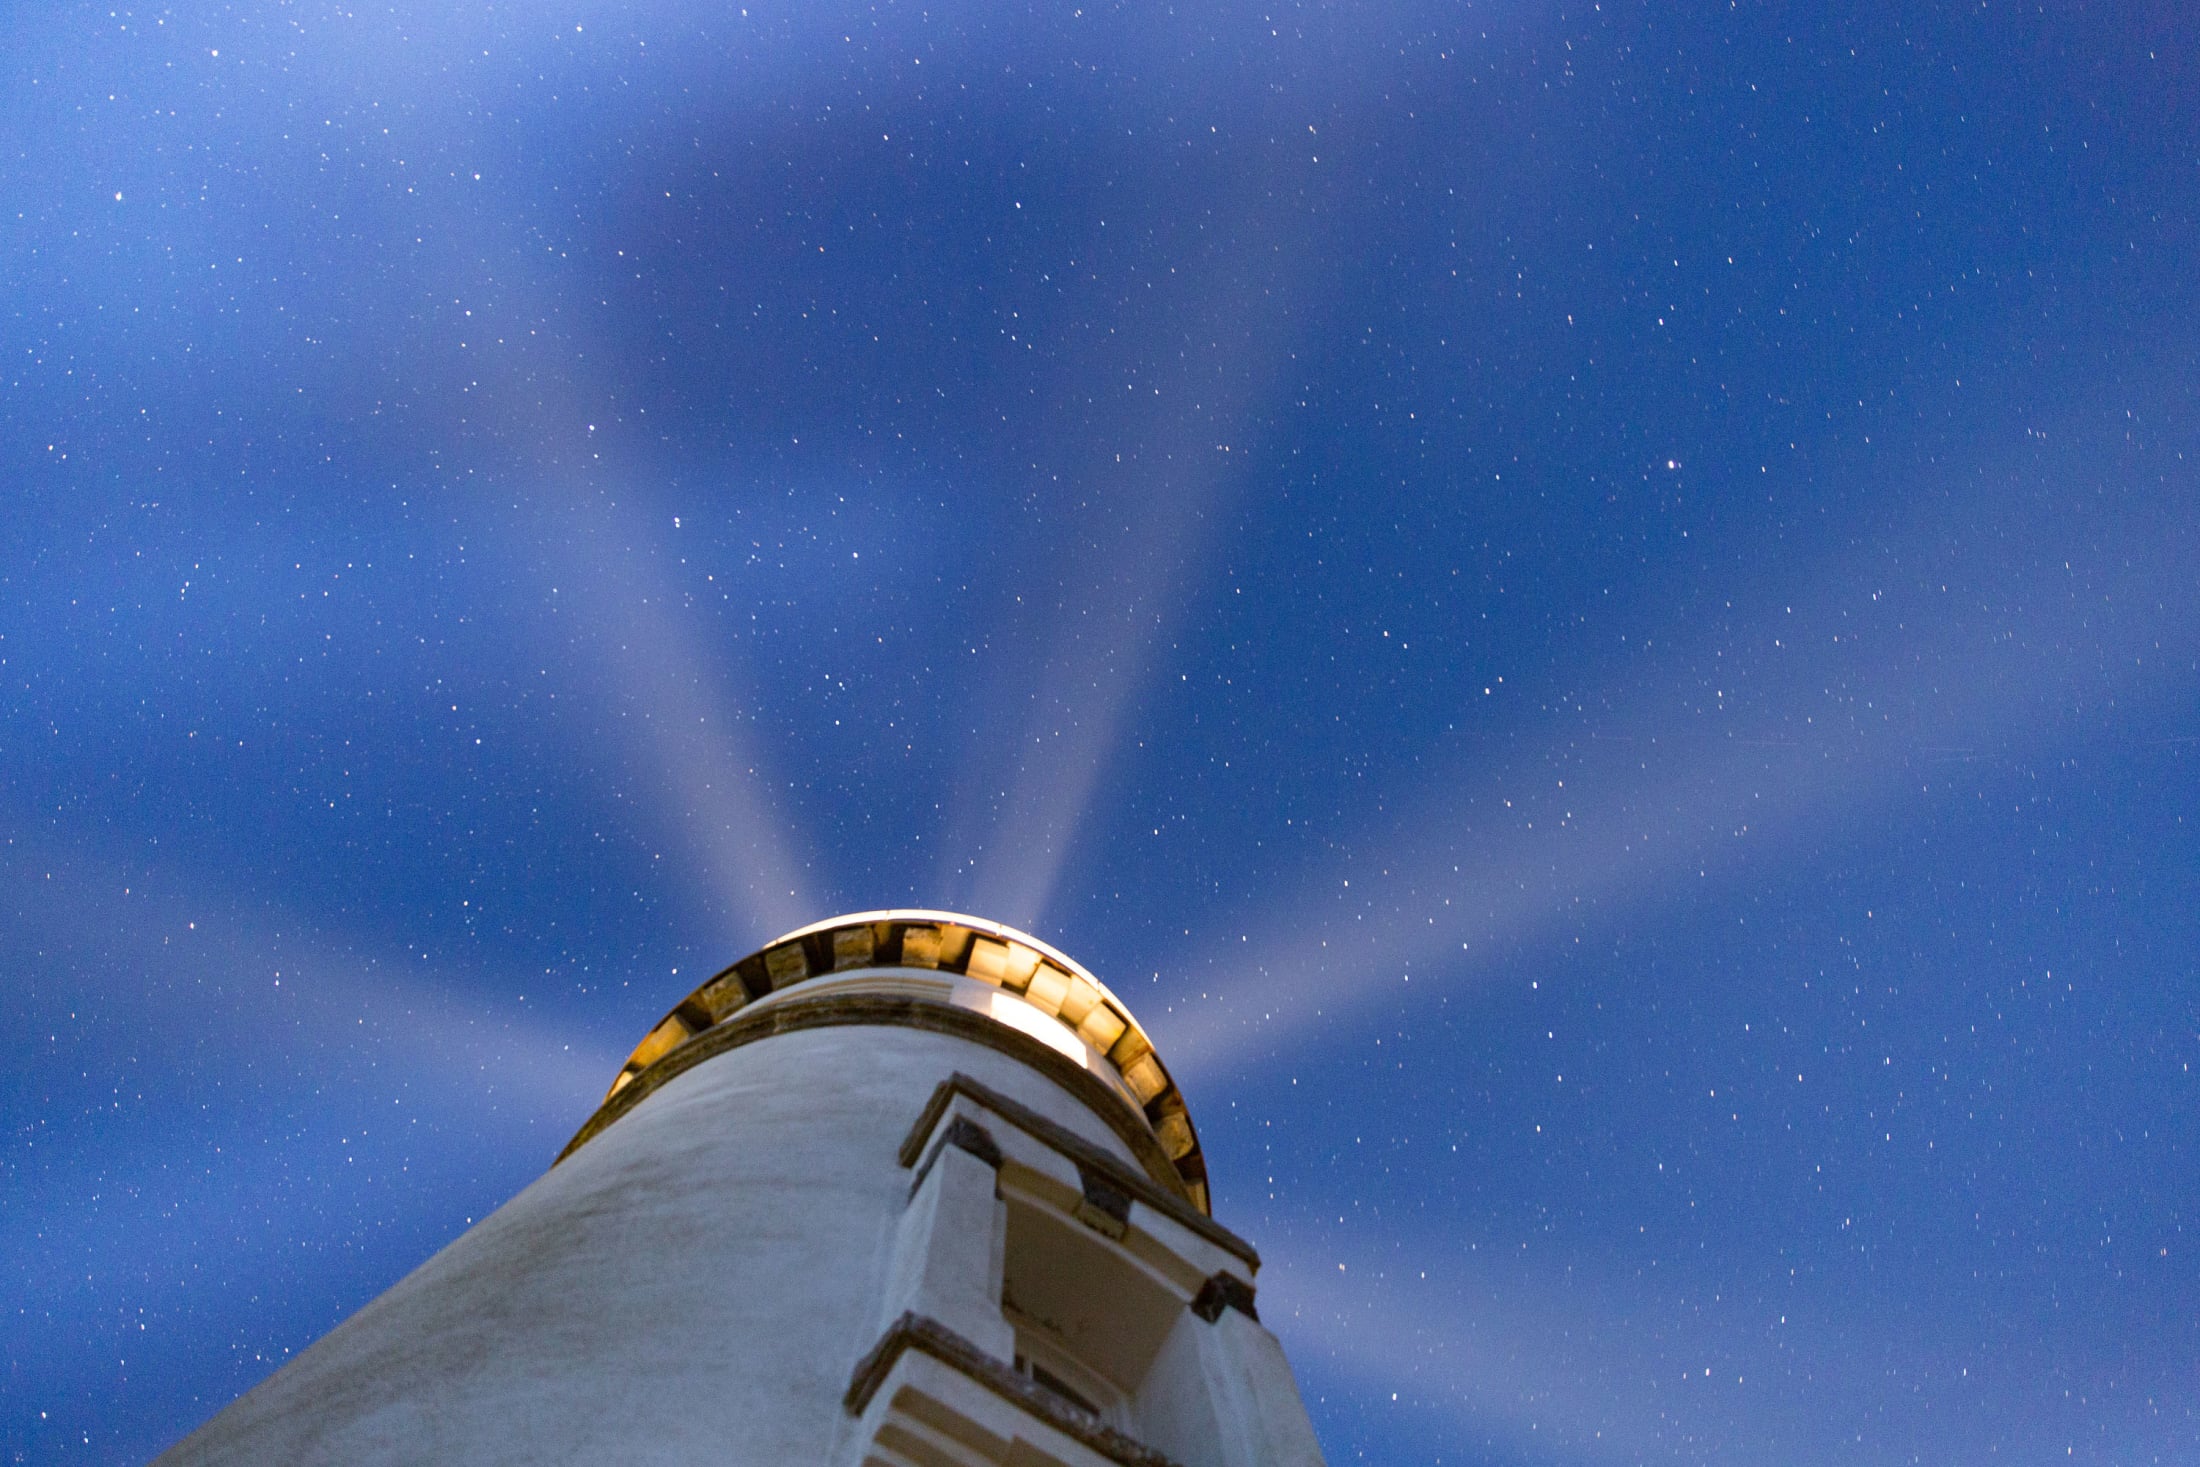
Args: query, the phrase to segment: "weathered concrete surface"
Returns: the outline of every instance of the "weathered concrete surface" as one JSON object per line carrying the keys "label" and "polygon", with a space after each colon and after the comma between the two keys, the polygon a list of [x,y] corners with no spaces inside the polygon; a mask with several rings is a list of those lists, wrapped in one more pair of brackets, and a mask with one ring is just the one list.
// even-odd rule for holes
{"label": "weathered concrete surface", "polygon": [[1079,1102],[1006,1054],[950,1035],[883,1026],[789,1032],[721,1055],[679,1077],[160,1459],[164,1467],[254,1463],[782,1463],[826,1461],[842,1423],[840,1401],[852,1367],[877,1336],[888,1250],[912,1180],[895,1153],[937,1083],[961,1069],[1135,1166],[1124,1144]]}

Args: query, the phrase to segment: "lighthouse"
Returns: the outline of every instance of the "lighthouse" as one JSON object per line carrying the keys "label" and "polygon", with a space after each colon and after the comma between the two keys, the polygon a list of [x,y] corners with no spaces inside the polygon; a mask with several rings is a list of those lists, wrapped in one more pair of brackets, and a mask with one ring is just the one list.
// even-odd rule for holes
{"label": "lighthouse", "polygon": [[1258,1319],[1256,1249],[1211,1216],[1204,1155],[1181,1093],[1130,1009],[1082,965],[1029,934],[961,914],[899,909],[838,917],[788,934],[704,982],[649,1031],[548,1173],[161,1457],[162,1465],[488,1463],[832,1464],[836,1467],[1311,1467],[1323,1460],[1281,1347]]}

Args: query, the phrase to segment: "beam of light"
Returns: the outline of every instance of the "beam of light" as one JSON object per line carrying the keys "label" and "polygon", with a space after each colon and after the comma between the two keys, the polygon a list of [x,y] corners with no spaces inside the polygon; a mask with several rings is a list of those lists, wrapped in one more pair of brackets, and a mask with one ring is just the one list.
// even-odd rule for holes
{"label": "beam of light", "polygon": [[[2190,520],[2137,492],[2074,536],[2066,526],[2026,517],[2026,506],[1964,496],[1950,516],[1973,541],[1960,579],[1930,590],[1872,567],[1833,567],[1692,668],[1667,660],[1665,682],[1698,685],[1705,708],[1687,721],[1659,715],[1647,694],[1608,731],[1581,724],[1531,757],[1492,771],[1487,748],[1461,756],[1441,779],[1393,806],[1416,813],[1411,828],[1361,831],[1351,844],[1373,853],[1294,891],[1278,906],[1235,923],[1189,970],[1196,992],[1152,1024],[1178,1076],[1218,1075],[1329,1024],[1384,1006],[1403,1006],[1566,923],[1615,915],[1747,861],[1853,833],[1862,820],[1935,783],[1934,761],[1989,749],[2008,759],[2072,744],[2150,713],[2149,700],[2171,695],[2163,676],[2200,656],[2200,596],[2190,570],[2200,552]],[[1930,560],[1922,541],[1900,564]],[[2063,567],[2051,582],[2035,576],[2042,564]],[[1620,694],[1584,705],[1625,707]]]}
{"label": "beam of light", "polygon": [[[469,331],[496,341],[456,367],[467,379],[427,398],[414,410],[519,497],[520,518],[499,522],[472,505],[470,515],[511,577],[527,582],[507,599],[547,611],[519,622],[541,637],[524,655],[571,670],[564,697],[595,712],[589,736],[609,742],[611,759],[594,743],[573,762],[603,777],[617,797],[635,796],[653,835],[679,857],[670,863],[720,929],[709,941],[728,951],[742,950],[817,915],[807,875],[813,865],[773,792],[766,751],[751,726],[764,697],[727,648],[708,645],[698,613],[686,611],[683,579],[648,461],[615,426],[630,399],[614,377],[620,357],[615,340],[574,327],[561,302],[591,295],[594,287],[569,264],[561,281],[548,263],[499,281],[484,277],[484,262],[539,255],[517,223],[525,211],[476,208],[451,216],[414,258],[431,297],[482,302]],[[536,341],[533,322],[562,324]]]}
{"label": "beam of light", "polygon": [[[309,920],[117,861],[34,845],[19,837],[8,842],[0,877],[10,908],[10,965],[22,978],[9,1005],[16,1028],[43,1041],[16,1078],[44,1092],[36,1170],[66,1192],[96,1174],[116,1197],[161,1198],[192,1182],[193,1166],[171,1171],[179,1157],[222,1170],[263,1165],[254,1158],[268,1144],[325,1150],[316,1131],[371,1117],[369,1143],[345,1158],[453,1148],[482,1168],[484,1144],[505,1156],[486,1168],[524,1178],[544,1169],[559,1144],[587,1115],[623,1056],[577,1026],[532,1012],[523,1002],[465,997],[445,965],[383,944],[330,942]],[[83,1228],[57,1229],[49,1212],[11,1209],[10,1228],[31,1228],[46,1240],[35,1254],[86,1245]],[[508,976],[482,986],[525,991]]]}
{"label": "beam of light", "polygon": [[[9,1164],[21,1206],[0,1208],[0,1251],[19,1263],[19,1277],[53,1302],[100,1297],[84,1275],[83,1260],[114,1256],[146,1260],[144,1276],[106,1280],[150,1308],[197,1280],[264,1276],[273,1257],[310,1242],[341,1248],[351,1227],[448,1237],[461,1202],[483,1214],[541,1171],[595,1104],[623,1056],[575,1023],[531,1012],[524,1002],[465,996],[446,964],[374,944],[330,941],[309,920],[136,866],[14,838],[0,860],[0,897],[11,907],[5,958],[18,980],[7,1006],[12,1028],[41,1042],[14,1067],[14,1111],[34,1139]],[[525,990],[509,976],[480,984],[503,992]]]}
{"label": "beam of light", "polygon": [[[336,339],[292,356],[282,370],[310,384],[320,419],[359,452],[362,485],[382,467],[379,456],[439,444],[432,469],[411,472],[410,495],[490,541],[487,550],[526,576],[537,607],[558,587],[558,616],[519,620],[546,638],[517,656],[539,667],[570,661],[579,675],[563,706],[595,706],[598,743],[573,763],[643,809],[652,835],[722,929],[711,941],[735,951],[817,915],[805,878],[811,862],[774,798],[764,750],[749,723],[762,697],[684,609],[662,525],[649,514],[651,464],[614,426],[633,404],[621,375],[620,323],[598,312],[602,264],[545,249],[532,135],[486,119],[481,100],[603,58],[607,44],[626,56],[680,19],[682,7],[587,1],[531,24],[474,8],[414,4],[280,34],[227,20],[171,20],[216,48],[204,61],[284,77],[278,89],[246,88],[201,122],[234,143],[284,134],[295,108],[340,118],[401,98],[406,125],[365,131],[359,167],[400,175],[424,137],[448,137],[470,164],[383,200],[359,199],[357,239],[404,239],[405,288],[352,292]],[[758,32],[759,49],[730,71],[714,46],[653,46],[654,62],[708,77],[715,94],[776,95],[811,84],[824,53],[826,19],[813,15],[797,38]],[[646,89],[586,89],[608,135],[654,124]],[[307,156],[271,150],[268,180],[250,206],[280,209],[292,168],[304,198],[326,185]],[[291,236],[297,273],[317,279],[325,269],[317,214],[282,219],[262,257]],[[82,44],[75,22],[59,18],[23,36],[25,53],[67,58]],[[514,520],[491,515],[483,486],[516,498]],[[146,197],[176,189],[172,177],[145,180]],[[185,86],[163,72],[146,79],[149,89]]]}
{"label": "beam of light", "polygon": [[727,657],[706,650],[678,606],[671,582],[643,547],[650,531],[606,500],[576,495],[556,507],[542,543],[542,567],[582,625],[567,647],[579,659],[580,685],[600,697],[598,724],[626,743],[628,765],[649,772],[649,815],[661,836],[684,853],[702,907],[723,922],[715,945],[736,952],[816,916],[803,861],[789,843],[793,830],[772,795],[749,719],[757,701],[734,692]]}
{"label": "beam of light", "polygon": [[1426,1450],[1432,1434],[1467,1460],[1496,1444],[1505,1460],[1560,1464],[1632,1463],[1672,1457],[1717,1464],[1955,1461],[2066,1462],[2072,1442],[2087,1443],[2098,1462],[2176,1461],[2200,1398],[2171,1368],[2136,1376],[2121,1351],[2062,1333],[2044,1336],[2035,1321],[1905,1309],[1891,1280],[1868,1298],[1833,1282],[1796,1283],[1783,1265],[1764,1283],[1642,1271],[1579,1258],[1563,1266],[1469,1247],[1454,1238],[1400,1237],[1384,1252],[1369,1251],[1324,1229],[1319,1239],[1291,1230],[1267,1237],[1260,1301],[1264,1320],[1283,1337],[1303,1377],[1332,1376],[1362,1401],[1361,1420],[1406,1415],[1398,1433]]}
{"label": "beam of light", "polygon": [[[639,462],[551,449],[620,395],[616,333],[602,330],[600,283],[545,242],[563,233],[513,188],[541,171],[539,140],[482,102],[617,56],[649,68],[655,87],[571,89],[555,124],[606,137],[665,124],[649,98],[692,86],[719,107],[795,100],[846,75],[846,5],[762,9],[671,46],[690,7],[585,2],[532,25],[462,7],[406,6],[287,33],[193,26],[192,41],[217,42],[205,64],[278,68],[284,88],[240,95],[202,122],[225,138],[288,134],[295,108],[340,118],[402,99],[405,127],[365,132],[359,166],[397,178],[423,136],[457,139],[435,182],[359,203],[361,226],[404,251],[409,289],[358,293],[333,344],[288,362],[334,410],[320,416],[364,435],[400,418],[439,424],[470,451],[518,444],[539,485],[476,453],[500,489],[519,489],[554,519],[604,522],[551,548],[562,581],[601,587],[585,604],[604,625],[587,648],[587,687],[603,692],[604,726],[626,757],[589,763],[654,771],[640,792],[711,903],[733,906],[731,947],[815,915],[803,882],[810,856],[777,806],[764,755],[746,724],[758,693],[706,650],[647,553],[588,568],[595,543],[644,544],[626,488]],[[1115,364],[1133,366],[1141,412],[1103,407],[1095,456],[1137,443],[1121,475],[1095,474],[1085,488],[1107,501],[1035,567],[1035,580],[1072,586],[1044,631],[1034,696],[985,728],[970,760],[986,793],[954,806],[968,838],[947,842],[959,862],[978,852],[972,904],[1036,924],[1149,671],[1154,651],[1249,450],[1246,406],[1266,400],[1307,317],[1315,264],[1338,257],[1306,225],[1325,198],[1304,157],[1226,180],[1209,222],[1186,222],[1181,273],[1129,283],[1121,320],[1152,316]],[[1267,62],[1211,42],[1212,16],[1197,22],[1120,21],[1117,53],[1254,122],[1273,101]],[[1369,101],[1385,97],[1399,49],[1357,19],[1310,17],[1283,40],[1348,71]],[[990,11],[970,6],[865,27],[875,41],[901,23],[943,67],[994,53],[1005,41]],[[1081,397],[1111,403],[1124,382],[1087,362],[1088,375],[1055,395],[1061,422]],[[307,189],[322,184],[315,148],[270,158]],[[1009,22],[1013,47],[1058,48],[1061,39],[1047,21]],[[76,33],[59,22],[26,41],[38,54],[67,56]],[[320,239],[321,219],[292,218],[297,240]],[[307,248],[292,264],[308,278],[322,262]],[[146,180],[148,197],[176,185],[167,177]],[[565,288],[533,282],[564,271]]]}
{"label": "beam of light", "polygon": [[[73,1055],[62,1070],[76,1069],[89,1045],[134,1069],[156,1058],[179,1072],[178,1086],[229,1092],[246,1083],[317,1096],[338,1085],[358,1085],[383,1099],[396,1090],[460,1094],[454,1113],[546,1128],[541,1163],[586,1116],[625,1056],[569,1021],[555,1020],[519,1001],[464,996],[468,988],[525,993],[527,982],[508,976],[452,984],[450,963],[376,939],[347,941],[322,934],[310,919],[136,864],[19,837],[9,839],[0,860],[0,888],[11,909],[7,941],[25,978],[11,998],[19,1022],[43,1033],[46,1053]],[[189,1125],[188,1111],[153,1117],[163,1126]]]}
{"label": "beam of light", "polygon": [[[467,393],[444,396],[448,434],[481,450],[499,476],[515,479],[525,497],[526,519],[496,536],[512,570],[537,582],[528,588],[553,614],[528,621],[545,635],[533,656],[574,665],[578,700],[598,711],[593,730],[621,751],[608,771],[618,787],[636,792],[657,836],[684,855],[677,865],[704,909],[722,922],[715,944],[736,951],[816,916],[805,875],[811,864],[791,843],[795,830],[774,798],[764,750],[749,726],[762,700],[726,651],[706,646],[694,613],[684,613],[679,558],[665,542],[669,516],[644,514],[661,497],[645,489],[650,470],[612,425],[626,396],[604,373],[619,361],[614,342],[592,336],[562,339],[553,358],[520,329],[524,322],[561,320],[558,292],[525,281],[484,289],[480,262],[528,253],[506,214],[476,209],[451,226],[420,265],[453,300],[483,292],[502,323],[512,347],[473,361]],[[567,298],[586,293],[588,285],[577,277],[563,282]]]}
{"label": "beam of light", "polygon": [[[1217,209],[1246,216],[1232,232],[1242,245],[1187,254],[1137,316],[1126,312],[1113,331],[1122,344],[1115,354],[1077,363],[1080,374],[1057,390],[1061,421],[1087,418],[1087,462],[1075,470],[1079,512],[1072,529],[1034,561],[1033,598],[1052,601],[1033,630],[1043,651],[996,678],[1014,697],[984,719],[951,814],[942,879],[960,904],[1020,925],[1042,926],[1065,863],[1147,681],[1159,642],[1167,635],[1248,476],[1259,473],[1268,411],[1284,397],[1297,351],[1320,324],[1323,278],[1340,256],[1329,245],[1337,221],[1286,209],[1304,201],[1297,184],[1257,172]],[[1371,93],[1385,84],[1379,64],[1362,81]]]}
{"label": "beam of light", "polygon": [[[1250,445],[1220,443],[1285,357],[1283,323],[1272,315],[1228,329],[1231,313],[1215,312],[1188,328],[1183,351],[1150,408],[1119,430],[1140,448],[1090,478],[1105,510],[1051,561],[1060,574],[1058,616],[1020,711],[1011,712],[998,729],[1016,739],[1007,749],[978,730],[985,760],[984,795],[959,801],[963,832],[948,842],[946,859],[961,860],[977,849],[964,903],[1011,923],[1039,925],[1151,662],[1155,643],[1177,610],[1236,476],[1233,454]],[[994,819],[982,835],[969,829],[988,806]],[[1247,364],[1264,380],[1247,381]],[[1223,336],[1240,337],[1225,351]]]}

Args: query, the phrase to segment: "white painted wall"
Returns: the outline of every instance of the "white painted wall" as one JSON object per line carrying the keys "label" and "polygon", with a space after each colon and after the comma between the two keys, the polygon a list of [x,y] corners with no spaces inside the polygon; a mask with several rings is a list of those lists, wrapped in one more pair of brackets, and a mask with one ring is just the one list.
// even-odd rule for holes
{"label": "white painted wall", "polygon": [[959,1068],[1136,1165],[1123,1146],[1084,1106],[1006,1055],[968,1041],[912,1028],[807,1029],[742,1046],[683,1074],[160,1459],[164,1467],[264,1463],[814,1462],[826,1459],[852,1367],[877,1336],[886,1255],[912,1180],[895,1153],[937,1083]]}
{"label": "white painted wall", "polygon": [[[1042,1114],[1136,1171],[1139,1163],[1101,1117],[1017,1058],[968,1039],[904,1026],[806,1028],[728,1050],[671,1080],[496,1212],[158,1460],[162,1467],[268,1464],[821,1463],[847,1455],[894,1410],[893,1390],[857,1423],[841,1407],[854,1367],[904,1309],[933,1318],[997,1361],[1014,1354],[1014,1331],[1000,1310],[1008,1208],[991,1165],[947,1147],[916,1194],[897,1153],[939,1084],[958,1070]],[[1156,1442],[1198,1467],[1320,1462],[1283,1357],[1266,1331],[1232,1311],[1212,1326],[1185,1311],[1165,1352],[1186,1377],[1151,1394]],[[1129,1240],[1152,1253],[1168,1291],[1187,1300],[1208,1269],[1243,1266],[1172,1220],[1138,1203]],[[1076,1165],[960,1097],[951,1109],[989,1122],[1023,1187],[1062,1195],[1020,1203],[1067,1209],[1078,1199]],[[973,1398],[964,1415],[1024,1461],[1032,1418],[950,1371],[938,1390]],[[1032,1460],[1083,1461],[1086,1449],[1062,1437]],[[1241,1411],[1280,1411],[1291,1419],[1268,1428],[1228,1419]],[[893,1381],[939,1373],[935,1362],[909,1355]],[[908,976],[877,972],[879,987],[906,990]]]}

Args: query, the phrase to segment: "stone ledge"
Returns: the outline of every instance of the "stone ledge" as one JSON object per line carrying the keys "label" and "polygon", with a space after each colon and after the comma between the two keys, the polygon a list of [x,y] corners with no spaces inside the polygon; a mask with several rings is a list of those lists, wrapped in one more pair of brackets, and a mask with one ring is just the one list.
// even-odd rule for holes
{"label": "stone ledge", "polygon": [[[1060,1124],[958,1070],[936,1088],[901,1147],[900,1160],[904,1168],[914,1166],[954,1095],[962,1094],[1076,1163],[1081,1172],[1100,1174],[1120,1190],[1244,1261],[1256,1273],[1261,1263],[1252,1245],[1183,1200],[1178,1191],[1157,1180],[1164,1175],[1174,1182],[1174,1172],[1150,1140],[1142,1147],[1134,1136],[1123,1136],[1148,1162],[1144,1175]],[[1121,1137],[1127,1128],[1115,1128]]]}
{"label": "stone ledge", "polygon": [[1188,1188],[1150,1129],[1142,1125],[1110,1087],[1071,1059],[1037,1039],[976,1012],[927,999],[902,996],[855,993],[791,999],[747,1013],[738,1013],[673,1049],[607,1098],[557,1156],[555,1166],[624,1116],[671,1079],[720,1054],[772,1036],[816,1028],[855,1026],[911,1027],[967,1039],[1011,1056],[1061,1087],[1102,1120],[1145,1164],[1157,1182],[1183,1194]]}
{"label": "stone ledge", "polygon": [[935,1320],[912,1312],[903,1314],[856,1366],[842,1404],[850,1416],[861,1416],[904,1352],[913,1350],[929,1356],[1120,1467],[1180,1467],[1175,1462],[1053,1395]]}

